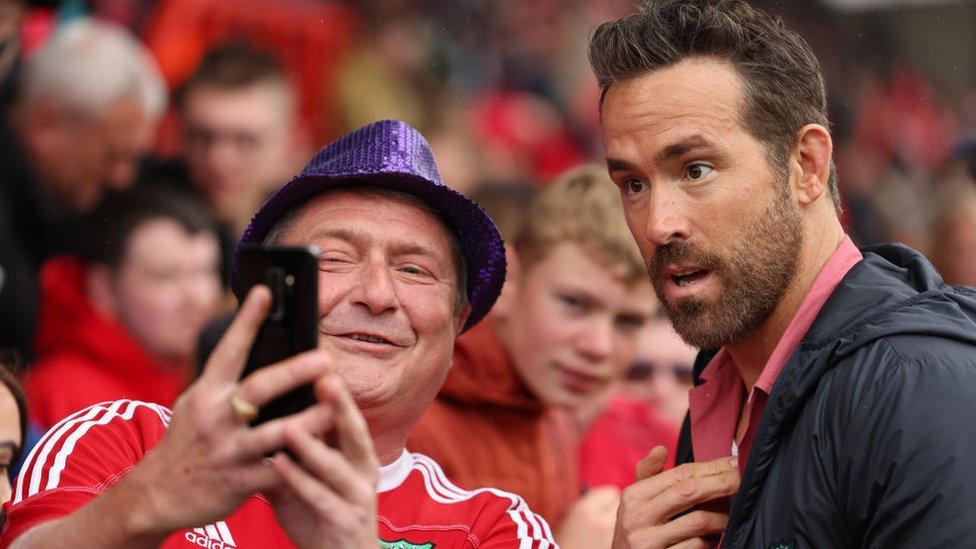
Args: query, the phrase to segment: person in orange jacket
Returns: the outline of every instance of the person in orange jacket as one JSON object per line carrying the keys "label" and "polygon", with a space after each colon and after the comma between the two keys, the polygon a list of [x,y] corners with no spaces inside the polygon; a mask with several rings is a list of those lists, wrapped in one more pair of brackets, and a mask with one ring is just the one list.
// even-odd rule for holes
{"label": "person in orange jacket", "polygon": [[589,166],[568,172],[536,195],[513,245],[507,247],[509,267],[505,290],[486,321],[457,340],[454,364],[439,395],[410,435],[407,448],[430,455],[441,464],[449,478],[463,486],[491,485],[521,494],[533,509],[552,524],[559,525],[581,493],[576,458],[580,426],[573,416],[605,396],[633,357],[638,330],[654,312],[657,304],[646,281],[646,269],[624,221],[617,191],[601,167]]}

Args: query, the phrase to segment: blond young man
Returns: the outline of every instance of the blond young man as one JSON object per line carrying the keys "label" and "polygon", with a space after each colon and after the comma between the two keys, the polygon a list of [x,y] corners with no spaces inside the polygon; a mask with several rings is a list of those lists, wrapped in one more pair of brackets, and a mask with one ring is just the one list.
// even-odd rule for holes
{"label": "blond young man", "polygon": [[451,479],[465,486],[488,484],[519,493],[548,521],[558,525],[580,495],[576,462],[577,431],[571,415],[602,397],[632,359],[638,330],[653,313],[657,305],[646,282],[646,269],[623,219],[617,192],[601,168],[588,166],[567,173],[537,195],[529,207],[525,222],[508,251],[509,271],[505,289],[487,321],[457,341],[453,368],[441,392],[408,439],[408,447],[435,457]]}

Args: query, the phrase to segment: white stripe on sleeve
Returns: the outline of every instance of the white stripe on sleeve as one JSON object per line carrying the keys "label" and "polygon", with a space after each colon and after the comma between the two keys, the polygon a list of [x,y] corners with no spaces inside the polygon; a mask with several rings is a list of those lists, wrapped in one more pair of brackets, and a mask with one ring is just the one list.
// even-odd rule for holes
{"label": "white stripe on sleeve", "polygon": [[[156,404],[127,400],[118,400],[92,405],[65,418],[51,428],[33,449],[25,462],[23,471],[30,474],[22,474],[18,480],[13,502],[15,504],[40,492],[42,479],[46,468],[48,477],[44,490],[56,488],[71,453],[82,436],[95,426],[108,424],[115,418],[131,419],[139,408],[144,407],[155,413],[163,424],[168,425],[170,412],[166,408]],[[55,454],[52,462],[50,454]]]}

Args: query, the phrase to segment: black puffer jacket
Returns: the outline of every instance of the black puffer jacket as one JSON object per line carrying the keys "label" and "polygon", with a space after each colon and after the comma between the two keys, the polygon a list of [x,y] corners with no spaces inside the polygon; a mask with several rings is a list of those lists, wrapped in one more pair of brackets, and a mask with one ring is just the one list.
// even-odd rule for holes
{"label": "black puffer jacket", "polygon": [[[947,286],[925,257],[901,245],[883,245],[863,250],[865,258],[848,273],[828,301],[775,382],[761,418],[739,490],[733,502],[723,547],[797,548],[862,547],[882,548],[976,547],[976,289]],[[679,443],[678,462],[693,461],[687,420]],[[715,352],[702,352],[696,364],[696,378]]]}

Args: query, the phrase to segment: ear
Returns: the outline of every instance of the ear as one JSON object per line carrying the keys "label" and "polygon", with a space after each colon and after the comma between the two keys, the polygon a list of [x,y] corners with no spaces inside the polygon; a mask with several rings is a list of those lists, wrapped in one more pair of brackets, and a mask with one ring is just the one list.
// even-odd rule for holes
{"label": "ear", "polygon": [[86,268],[85,287],[86,294],[96,311],[108,317],[113,318],[117,317],[118,311],[118,299],[115,293],[113,282],[113,272],[107,265],[99,264],[91,264]]}
{"label": "ear", "polygon": [[472,306],[468,302],[458,316],[456,321],[455,328],[455,333],[460,334],[464,327],[472,311]]}
{"label": "ear", "polygon": [[795,160],[798,164],[800,170],[799,177],[794,184],[797,194],[797,198],[801,205],[811,205],[827,192],[832,154],[832,140],[827,129],[820,124],[808,124],[799,131],[795,153]]}
{"label": "ear", "polygon": [[493,319],[504,322],[511,314],[512,309],[518,293],[518,288],[521,278],[521,267],[517,252],[512,245],[505,243],[504,245],[506,260],[506,277],[500,294],[490,312]]}

